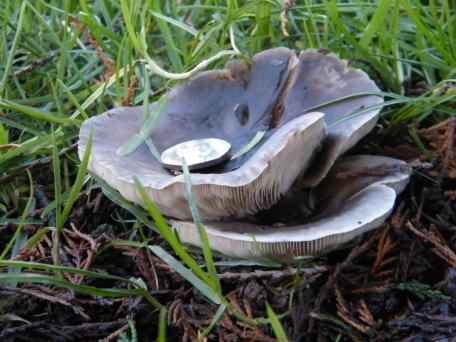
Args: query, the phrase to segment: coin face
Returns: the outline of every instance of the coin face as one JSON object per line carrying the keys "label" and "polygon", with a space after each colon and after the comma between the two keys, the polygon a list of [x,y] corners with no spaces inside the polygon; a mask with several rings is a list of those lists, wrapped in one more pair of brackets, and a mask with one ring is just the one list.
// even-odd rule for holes
{"label": "coin face", "polygon": [[161,163],[167,168],[174,170],[182,170],[183,164],[183,159],[187,163],[189,170],[193,170],[205,168],[221,163],[228,158],[231,147],[230,143],[222,139],[210,138],[205,139],[200,139],[183,142],[166,149],[161,155]]}

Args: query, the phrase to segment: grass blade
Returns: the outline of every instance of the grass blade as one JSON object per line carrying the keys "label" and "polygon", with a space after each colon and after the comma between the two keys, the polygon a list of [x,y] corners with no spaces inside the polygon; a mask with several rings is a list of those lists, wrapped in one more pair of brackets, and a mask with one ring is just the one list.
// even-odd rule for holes
{"label": "grass blade", "polygon": [[84,178],[87,172],[89,161],[91,154],[93,137],[92,136],[92,131],[90,131],[87,143],[81,163],[78,170],[75,182],[72,187],[69,195],[61,215],[61,220],[60,224],[64,224],[69,215],[72,208],[79,196],[84,183]]}
{"label": "grass blade", "polygon": [[154,11],[150,11],[152,15],[159,19],[167,22],[174,26],[175,26],[189,33],[193,36],[197,36],[199,31],[194,28],[194,27],[187,24],[183,22],[177,20],[168,16],[166,16],[158,12]]}
{"label": "grass blade", "polygon": [[208,335],[217,324],[223,316],[226,310],[227,306],[223,304],[221,305],[220,305],[211,321],[210,325],[203,331],[202,336],[204,337]]}
{"label": "grass blade", "polygon": [[202,280],[207,284],[211,284],[211,279],[200,267],[197,263],[188,253],[177,237],[174,230],[168,225],[165,219],[150,198],[142,185],[136,177],[135,180],[136,187],[140,195],[149,214],[154,220],[161,235],[170,245],[174,251],[189,268]]}
{"label": "grass blade", "polygon": [[214,263],[209,241],[204,225],[203,225],[197,208],[196,201],[193,194],[192,189],[191,178],[187,163],[186,164],[185,157],[183,160],[183,171],[187,196],[187,198],[190,208],[194,222],[197,225],[200,239],[206,264],[211,281],[213,290],[220,295],[222,293],[220,284],[219,280]]}
{"label": "grass blade", "polygon": [[157,342],[166,342],[167,338],[166,339],[167,333],[166,335],[167,321],[167,311],[165,307],[164,307],[160,309],[159,320],[159,327],[158,331]]}
{"label": "grass blade", "polygon": [[278,318],[271,307],[267,302],[266,304],[266,310],[271,326],[276,337],[278,342],[288,342],[288,339],[283,328],[283,327]]}
{"label": "grass blade", "polygon": [[362,47],[367,48],[376,34],[380,33],[385,24],[385,17],[387,16],[390,5],[395,1],[387,0],[379,0],[374,14],[372,18],[365,29],[362,37],[359,43]]}
{"label": "grass blade", "polygon": [[9,74],[12,66],[14,57],[16,53],[18,43],[24,24],[24,20],[26,7],[29,1],[23,1],[20,9],[18,23],[17,21],[16,32],[12,44],[10,48],[8,58],[5,66],[4,67],[4,71],[2,79],[0,83],[0,99],[4,94],[4,93]]}
{"label": "grass blade", "polygon": [[101,187],[103,194],[107,196],[110,200],[122,208],[126,210],[136,217],[137,219],[149,228],[158,233],[159,232],[156,228],[153,222],[149,220],[147,212],[140,207],[133,204],[120,195],[120,193],[111,187],[102,179],[95,175],[91,175]]}
{"label": "grass blade", "polygon": [[55,199],[56,225],[56,229],[53,233],[53,237],[52,254],[54,264],[59,265],[59,247],[60,235],[63,227],[62,216],[62,199],[61,170],[60,161],[57,144],[55,140],[55,135],[53,130],[52,132],[53,147],[52,152],[52,162],[54,181],[54,193]]}
{"label": "grass blade", "polygon": [[[16,229],[16,230],[12,237],[3,250],[0,256],[0,261],[6,258],[7,255],[11,249],[17,246],[18,241],[23,240],[26,236],[22,231],[24,223],[32,208],[34,200],[34,193],[33,180],[30,171],[26,171],[29,179],[29,197],[26,205],[22,213],[21,218],[21,222]],[[11,258],[15,256],[13,252]],[[22,244],[21,245],[22,248]]]}
{"label": "grass blade", "polygon": [[149,249],[156,255],[164,261],[197,289],[206,297],[214,303],[217,304],[221,304],[220,298],[218,294],[209,286],[195,275],[191,270],[185,267],[176,259],[162,248],[159,246],[149,246]]}
{"label": "grass blade", "polygon": [[[3,283],[9,284],[13,282],[31,284],[41,284],[52,285],[73,290],[80,293],[97,297],[98,296],[112,298],[118,298],[132,296],[144,296],[150,301],[151,296],[144,289],[140,288],[123,289],[121,288],[103,288],[92,286],[75,284],[57,277],[32,273],[23,273],[19,274],[0,274],[0,284]],[[162,306],[154,298],[152,302],[156,308],[160,309]]]}
{"label": "grass blade", "polygon": [[243,155],[245,154],[257,145],[262,140],[266,133],[266,131],[258,131],[252,139],[231,156],[231,160],[238,158]]}
{"label": "grass blade", "polygon": [[[167,98],[165,95],[160,98],[157,103],[152,113],[150,110],[148,96],[149,91],[147,91],[145,97],[143,106],[144,116],[145,119],[140,131],[132,137],[116,151],[119,156],[124,156],[129,154],[133,152],[142,144],[148,139],[151,133],[155,127],[158,121],[160,114],[163,110],[167,103]],[[146,90],[150,89],[148,78],[146,76]]]}
{"label": "grass blade", "polygon": [[34,270],[49,272],[63,272],[75,274],[89,277],[98,279],[102,279],[125,282],[131,285],[139,285],[131,279],[124,278],[117,276],[104,273],[89,271],[79,268],[49,264],[34,262],[25,261],[7,260],[0,260],[0,267],[19,267]]}
{"label": "grass blade", "polygon": [[33,119],[46,122],[64,125],[79,125],[79,121],[69,118],[61,117],[54,113],[39,110],[35,108],[29,106],[23,105],[4,99],[0,99],[0,108],[11,110],[23,113]]}
{"label": "grass blade", "polygon": [[4,145],[8,144],[9,140],[9,132],[0,122],[0,145]]}
{"label": "grass blade", "polygon": [[[183,64],[180,55],[180,51],[177,47],[175,42],[176,38],[176,32],[173,34],[168,26],[168,22],[156,16],[159,29],[164,41],[166,45],[166,50],[168,57],[171,62],[173,69],[179,72],[183,70]],[[149,1],[148,4],[151,8],[153,12],[161,14],[160,1]]]}
{"label": "grass blade", "polygon": [[[117,71],[117,73],[113,75],[106,81],[99,85],[97,89],[95,91],[91,92],[91,95],[80,105],[81,109],[86,110],[98,99],[99,99],[106,90],[114,84],[117,80],[122,78],[127,70],[123,68]],[[81,113],[80,109],[77,109],[69,118],[74,119],[78,117]]]}

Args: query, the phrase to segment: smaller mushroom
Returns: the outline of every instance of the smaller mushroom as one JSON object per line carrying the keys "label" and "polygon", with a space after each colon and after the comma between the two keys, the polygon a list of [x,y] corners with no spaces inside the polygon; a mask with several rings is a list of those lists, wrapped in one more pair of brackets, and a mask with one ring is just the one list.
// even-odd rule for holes
{"label": "smaller mushroom", "polygon": [[[309,219],[305,218],[300,224],[292,225],[262,224],[236,221],[232,222],[207,222],[205,225],[211,248],[227,256],[243,258],[291,261],[305,257],[316,256],[340,246],[358,236],[381,225],[390,214],[393,209],[396,197],[405,187],[408,182],[410,170],[406,163],[395,159],[377,156],[360,155],[347,157],[337,161],[323,182],[315,189],[314,196],[318,214]],[[193,222],[172,221],[172,223],[182,242],[197,246],[201,246],[198,230]],[[295,203],[307,199],[296,197]]]}

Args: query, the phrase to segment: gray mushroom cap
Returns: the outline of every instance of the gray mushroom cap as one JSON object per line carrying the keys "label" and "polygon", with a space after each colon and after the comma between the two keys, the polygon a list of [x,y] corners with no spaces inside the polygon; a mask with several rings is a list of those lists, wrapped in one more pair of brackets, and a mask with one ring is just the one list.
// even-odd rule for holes
{"label": "gray mushroom cap", "polygon": [[[264,225],[237,221],[231,222],[206,222],[205,226],[212,249],[228,256],[240,258],[292,261],[304,257],[316,256],[340,246],[358,236],[381,225],[390,214],[393,208],[397,194],[403,190],[408,182],[410,170],[406,163],[395,159],[376,156],[360,155],[343,158],[336,163],[326,178],[316,189],[316,200],[319,207],[319,214],[313,218],[296,225]],[[171,221],[182,242],[201,247],[198,230],[193,222]],[[308,200],[306,198],[295,197],[295,202]]]}
{"label": "gray mushroom cap", "polygon": [[[298,58],[293,51],[285,48],[275,48],[255,55],[251,64],[234,63],[228,69],[203,72],[169,92],[167,103],[150,138],[160,152],[174,145],[191,139],[214,138],[224,139],[230,143],[234,152],[242,148],[260,131],[266,132],[261,142],[240,157],[201,172],[192,173],[193,189],[201,217],[206,220],[218,220],[230,217],[243,217],[271,207],[286,193],[298,176],[305,174],[304,180],[309,186],[318,185],[338,156],[352,146],[374,126],[380,109],[376,108],[357,116],[350,116],[361,108],[383,102],[379,96],[362,96],[331,104],[321,105],[338,98],[361,92],[377,92],[378,88],[363,71],[353,69],[334,55],[311,50],[304,51]],[[120,107],[85,121],[80,130],[79,155],[83,154],[90,130],[93,130],[93,145],[89,169],[131,201],[143,204],[134,184],[134,176],[138,177],[151,198],[165,215],[180,219],[190,219],[191,215],[187,200],[183,175],[173,175],[158,162],[144,145],[125,157],[115,153],[129,138],[138,132],[142,124],[142,107]],[[151,111],[158,105],[152,103]]]}

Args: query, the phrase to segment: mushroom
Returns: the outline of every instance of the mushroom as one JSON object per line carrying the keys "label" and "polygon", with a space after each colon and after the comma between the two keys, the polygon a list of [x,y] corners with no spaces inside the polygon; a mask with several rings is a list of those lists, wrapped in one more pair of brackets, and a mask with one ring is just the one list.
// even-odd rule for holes
{"label": "mushroom", "polygon": [[[363,71],[354,69],[334,55],[312,49],[301,52],[298,56],[288,48],[274,48],[255,55],[250,62],[231,62],[225,69],[203,72],[171,90],[150,138],[160,153],[175,145],[189,140],[211,138],[222,139],[232,145],[233,157],[215,166],[192,173],[193,190],[201,218],[206,221],[241,218],[272,207],[290,188],[300,175],[307,186],[314,186],[320,183],[337,158],[351,147],[374,127],[383,98],[372,93],[378,92],[377,86]],[[191,219],[191,214],[187,200],[183,175],[172,173],[143,146],[126,156],[119,156],[116,151],[140,130],[143,120],[143,107],[121,107],[91,118],[83,123],[80,133],[79,156],[83,155],[91,129],[94,135],[89,170],[101,177],[127,199],[139,204],[143,204],[134,184],[134,176],[138,177],[148,194],[164,215],[183,220]],[[260,134],[264,137],[252,147],[250,143]],[[251,146],[245,154],[237,154],[247,146]],[[151,105],[151,112],[158,107],[157,103]],[[368,108],[360,114],[353,114],[363,108]],[[365,95],[352,96],[361,93]]]}
{"label": "mushroom", "polygon": [[[397,194],[401,192],[408,182],[410,170],[406,163],[392,158],[366,155],[359,155],[346,157],[337,161],[325,179],[313,190],[318,214],[311,218],[302,218],[299,224],[270,224],[266,225],[253,222],[206,222],[205,226],[211,249],[231,257],[285,261],[299,260],[300,258],[316,256],[337,248],[356,237],[381,225],[392,211]],[[193,222],[172,221],[172,225],[177,231],[182,242],[197,246],[201,246],[198,230]],[[288,208],[289,212],[298,210],[300,201],[306,201],[307,197],[297,195],[289,202],[296,204],[292,207]]]}

